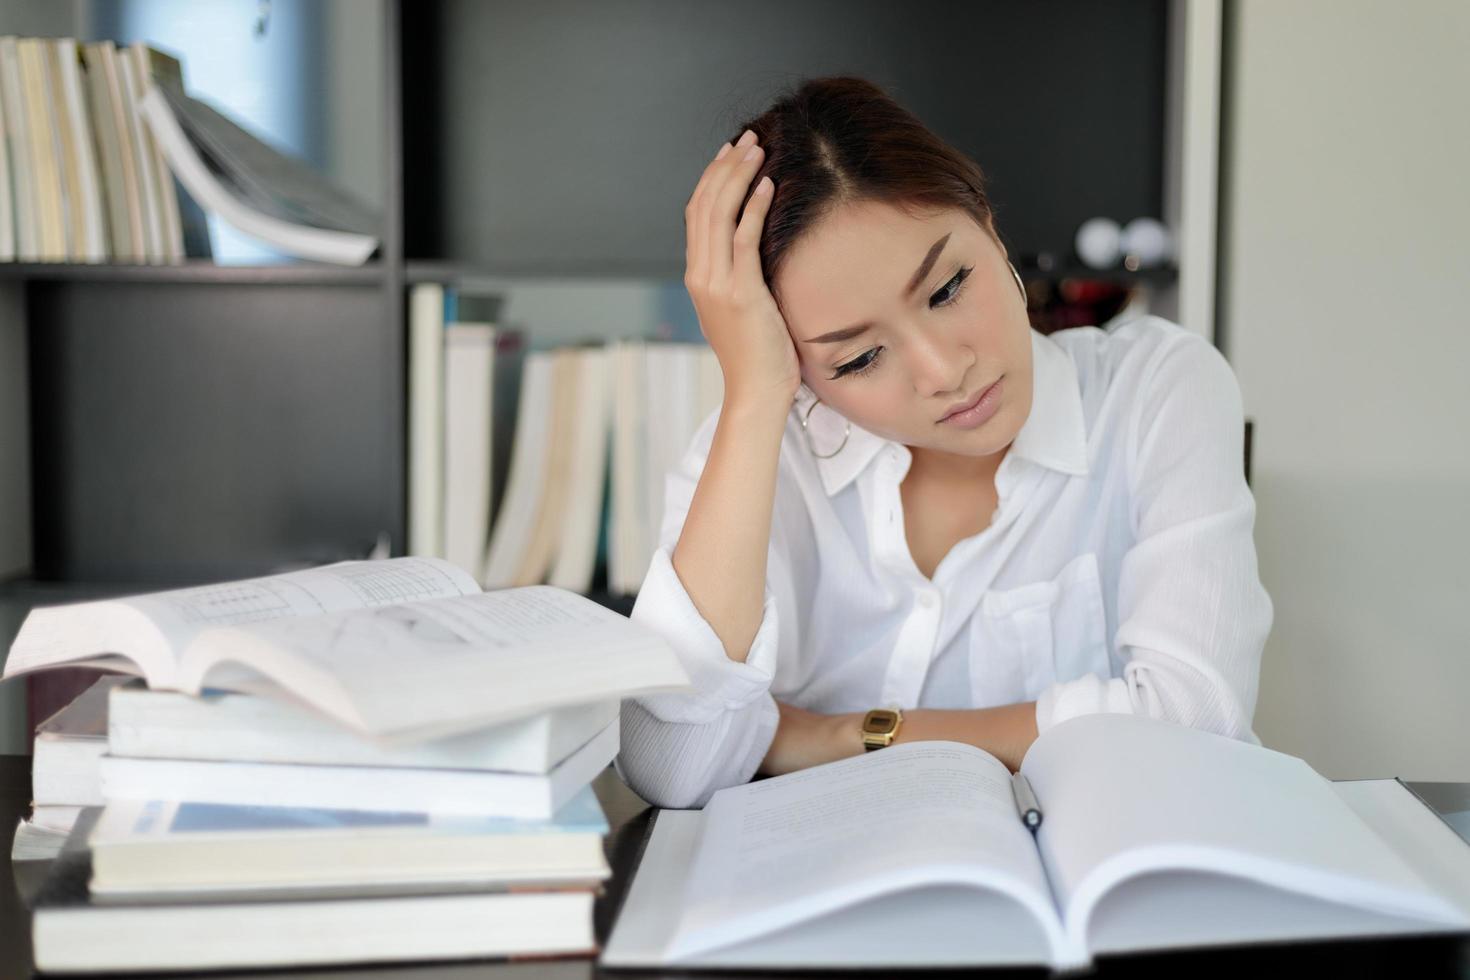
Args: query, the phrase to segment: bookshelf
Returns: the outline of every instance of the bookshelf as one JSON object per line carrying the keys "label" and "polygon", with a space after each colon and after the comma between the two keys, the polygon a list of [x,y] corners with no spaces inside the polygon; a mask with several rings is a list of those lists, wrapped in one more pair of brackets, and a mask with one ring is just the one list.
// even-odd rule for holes
{"label": "bookshelf", "polygon": [[[1146,286],[1153,308],[1213,337],[1214,171],[1219,34],[1219,0],[1102,4],[1087,25],[1070,25],[1027,6],[976,5],[944,32],[941,8],[860,2],[691,7],[677,0],[625,5],[569,0],[534,5],[470,0],[383,1],[351,8],[380,18],[378,62],[382,125],[376,141],[384,215],[380,253],[361,268],[299,262],[258,266],[0,264],[0,395],[24,410],[0,415],[0,451],[20,448],[0,482],[0,521],[31,529],[29,541],[0,540],[1,627],[31,604],[262,574],[290,562],[360,557],[384,531],[397,555],[406,543],[407,290],[412,283],[476,277],[629,277],[676,281],[682,277],[682,183],[747,108],[794,75],[855,71],[888,85],[991,172],[1016,235],[1018,266],[1027,280],[1083,276]],[[1058,231],[1098,212],[1124,220],[1147,212],[1170,221],[1191,249],[1165,269],[1099,271],[1032,257],[1041,238],[1063,248]],[[1053,70],[1013,71],[1004,86],[975,84],[982,27],[1022,39],[990,59],[1021,66],[1045,46],[1111,69],[1091,87],[1068,83]],[[90,28],[108,23],[79,4],[48,9],[46,24],[0,22],[0,32],[94,37]],[[1066,155],[1087,163],[1117,195],[1072,200],[1071,211],[1046,211],[1025,202],[1065,198],[1079,183]],[[983,141],[984,128],[964,125],[968,105],[1016,139]],[[634,597],[609,595],[595,583],[593,598],[626,613]],[[1118,75],[1144,98],[1109,88]],[[551,125],[575,109],[575,126]]]}

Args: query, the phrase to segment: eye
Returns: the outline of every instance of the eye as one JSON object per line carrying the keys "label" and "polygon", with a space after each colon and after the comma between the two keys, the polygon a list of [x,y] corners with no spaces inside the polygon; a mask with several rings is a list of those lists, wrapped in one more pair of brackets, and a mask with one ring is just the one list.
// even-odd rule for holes
{"label": "eye", "polygon": [[830,380],[835,380],[848,376],[858,376],[868,373],[877,363],[880,353],[885,348],[879,347],[868,351],[859,357],[838,367]]}
{"label": "eye", "polygon": [[[965,283],[973,269],[973,265],[961,268],[930,300],[931,309],[951,305],[963,291]],[[828,380],[836,380],[843,377],[864,375],[875,367],[884,348],[879,347],[871,349],[855,359],[836,368],[834,375]]]}
{"label": "eye", "polygon": [[974,267],[970,266],[961,268],[949,282],[931,297],[931,308],[945,306],[954,302],[963,290],[964,285]]}

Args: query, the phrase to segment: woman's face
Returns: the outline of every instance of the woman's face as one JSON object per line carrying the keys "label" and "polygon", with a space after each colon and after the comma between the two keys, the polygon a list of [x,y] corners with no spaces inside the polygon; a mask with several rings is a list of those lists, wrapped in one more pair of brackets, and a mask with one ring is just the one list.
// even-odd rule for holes
{"label": "woman's face", "polygon": [[[968,456],[991,456],[1007,449],[1029,414],[1032,397],[1031,329],[1022,297],[999,244],[968,214],[955,208],[917,218],[892,205],[868,201],[841,205],[793,246],[774,285],[800,362],[803,382],[828,406],[866,430],[915,448]],[[1000,378],[998,409],[978,427],[966,428],[938,421],[955,407],[969,402]],[[867,324],[856,334],[846,328]]]}

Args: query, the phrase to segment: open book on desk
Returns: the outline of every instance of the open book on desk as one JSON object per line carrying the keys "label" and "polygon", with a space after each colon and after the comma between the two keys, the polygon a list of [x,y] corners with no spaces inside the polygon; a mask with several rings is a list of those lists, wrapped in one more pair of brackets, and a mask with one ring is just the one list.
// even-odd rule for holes
{"label": "open book on desk", "polygon": [[409,742],[461,733],[544,710],[659,691],[690,689],[689,677],[662,636],[578,593],[542,584],[484,592],[468,573],[449,562],[428,557],[341,562],[283,574],[128,597],[36,608],[24,620],[5,662],[3,678],[54,667],[89,666],[142,675],[151,688],[197,694],[208,688],[268,694],[303,703],[366,735],[384,742]]}
{"label": "open book on desk", "polygon": [[1034,833],[1021,823],[1008,767],[981,749],[949,740],[901,743],[861,756],[717,791],[703,810],[659,810],[642,861],[600,961],[605,967],[772,968],[885,966],[1046,965],[1062,973],[1089,966],[1095,954],[1276,940],[1470,931],[1470,915],[1396,851],[1335,792],[1333,785],[1298,758],[1191,728],[1131,715],[1094,713],[1060,723],[1035,741],[1021,763],[1045,817]]}

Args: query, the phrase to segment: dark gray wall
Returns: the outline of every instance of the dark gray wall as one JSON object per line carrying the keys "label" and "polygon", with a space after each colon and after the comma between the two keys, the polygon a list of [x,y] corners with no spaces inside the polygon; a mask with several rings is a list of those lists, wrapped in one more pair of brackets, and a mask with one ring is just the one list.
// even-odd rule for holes
{"label": "dark gray wall", "polygon": [[39,579],[181,583],[272,572],[283,562],[361,557],[382,529],[401,541],[398,502],[402,459],[384,431],[385,406],[402,405],[396,332],[382,330],[383,300],[378,286],[118,283],[31,283],[28,296],[34,487],[35,573]]}
{"label": "dark gray wall", "polygon": [[1002,232],[1018,253],[1067,248],[1080,221],[1099,213],[1123,220],[1161,213],[1165,6],[1155,0],[895,3],[884,0],[761,0],[736,4],[674,0],[546,0],[530,5],[506,0],[436,0],[413,5],[405,21],[408,127],[418,126],[424,138],[409,141],[409,255],[463,260],[501,272],[683,275],[682,208],[700,171],[740,118],[760,110],[778,90],[806,76],[840,73],[861,74],[881,85],[982,166],[989,176]]}

